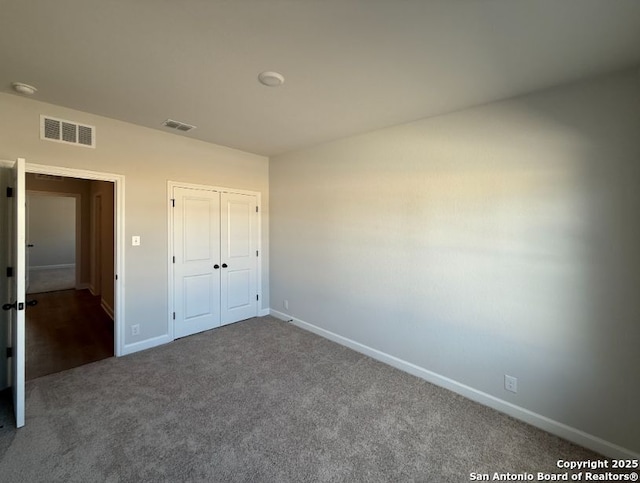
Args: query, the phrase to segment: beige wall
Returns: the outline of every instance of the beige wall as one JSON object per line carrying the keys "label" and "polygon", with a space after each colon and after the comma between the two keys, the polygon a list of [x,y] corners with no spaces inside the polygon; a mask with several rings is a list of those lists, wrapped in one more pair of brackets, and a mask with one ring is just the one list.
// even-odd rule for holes
{"label": "beige wall", "polygon": [[[262,268],[263,308],[267,308],[269,299],[268,268],[268,225],[269,209],[268,158],[190,139],[185,135],[166,133],[9,94],[0,94],[0,159],[25,157],[28,163],[57,166],[117,174],[125,176],[125,272],[123,281],[126,325],[124,329],[125,344],[135,349],[136,343],[164,337],[168,332],[168,301],[167,181],[171,180],[257,191],[262,193]],[[42,114],[96,126],[96,150],[39,140],[39,116]],[[131,247],[131,235],[141,235],[141,247]],[[134,324],[140,324],[140,336],[131,336],[130,327]]]}
{"label": "beige wall", "polygon": [[76,247],[76,261],[77,281],[80,287],[86,286],[90,278],[90,195],[90,181],[72,178],[52,179],[38,178],[32,173],[26,173],[26,189],[29,191],[45,193],[60,193],[78,195],[76,209],[76,228],[79,232],[79,243]]}
{"label": "beige wall", "polygon": [[[291,316],[448,378],[473,390],[569,426],[629,450],[640,452],[640,386],[637,382],[640,365],[640,215],[640,77],[636,71],[357,136],[270,159],[271,207],[271,307]],[[504,374],[519,378],[518,394],[504,391]]]}
{"label": "beige wall", "polygon": [[28,220],[27,241],[31,246],[28,250],[29,268],[46,266],[67,265],[75,264],[76,258],[76,198],[72,196],[64,196],[36,193],[29,193],[27,199],[27,214]]}

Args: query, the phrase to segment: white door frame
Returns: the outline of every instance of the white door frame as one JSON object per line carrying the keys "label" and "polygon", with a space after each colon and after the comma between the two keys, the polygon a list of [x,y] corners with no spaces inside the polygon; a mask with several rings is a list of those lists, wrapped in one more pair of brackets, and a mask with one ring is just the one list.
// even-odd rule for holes
{"label": "white door frame", "polygon": [[124,229],[125,225],[124,195],[125,191],[125,179],[123,175],[85,170],[27,163],[25,172],[30,173],[112,182],[114,183],[114,200],[115,204],[114,211],[115,216],[114,225],[114,266],[115,279],[114,284],[114,355],[118,357],[124,355],[125,299],[124,295],[125,265],[124,261],[125,247]]}
{"label": "white door frame", "polygon": [[173,258],[174,254],[173,231],[174,226],[173,219],[173,212],[172,199],[174,187],[190,189],[234,193],[255,196],[258,209],[257,232],[257,249],[259,254],[257,262],[257,270],[256,274],[257,280],[257,293],[259,297],[259,302],[256,308],[256,316],[260,315],[261,311],[260,307],[263,301],[262,286],[262,259],[263,255],[262,248],[262,217],[261,192],[223,187],[204,185],[174,181],[168,180],[167,186],[168,254],[167,258],[168,268],[167,272],[168,274],[168,332],[170,340],[175,340],[175,322],[173,318],[173,314],[175,310],[174,293],[174,269]]}

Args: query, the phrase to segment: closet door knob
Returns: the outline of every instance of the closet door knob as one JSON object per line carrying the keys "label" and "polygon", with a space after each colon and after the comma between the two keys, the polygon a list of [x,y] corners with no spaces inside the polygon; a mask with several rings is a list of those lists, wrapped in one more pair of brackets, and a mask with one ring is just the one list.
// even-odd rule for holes
{"label": "closet door knob", "polygon": [[219,269],[221,267],[217,264],[215,264],[213,268],[215,269]]}
{"label": "closet door knob", "polygon": [[229,266],[225,263],[223,263],[222,266],[222,268],[226,268]]}

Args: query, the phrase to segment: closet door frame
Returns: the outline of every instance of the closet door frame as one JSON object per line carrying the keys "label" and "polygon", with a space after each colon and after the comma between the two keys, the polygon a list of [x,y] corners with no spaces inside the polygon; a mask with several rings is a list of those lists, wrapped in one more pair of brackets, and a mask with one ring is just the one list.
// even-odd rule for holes
{"label": "closet door frame", "polygon": [[260,316],[262,313],[261,307],[263,299],[262,274],[262,259],[263,255],[262,246],[262,215],[261,192],[224,187],[189,183],[169,180],[167,183],[167,219],[168,255],[167,260],[168,268],[167,272],[168,276],[168,333],[171,340],[175,340],[175,323],[174,319],[175,307],[175,303],[174,296],[175,292],[174,279],[174,269],[173,258],[175,250],[173,236],[174,225],[173,220],[173,192],[175,187],[190,189],[223,192],[255,196],[258,210],[256,214],[257,218],[256,248],[258,251],[258,256],[256,262],[256,288],[259,299],[256,310],[256,316]]}

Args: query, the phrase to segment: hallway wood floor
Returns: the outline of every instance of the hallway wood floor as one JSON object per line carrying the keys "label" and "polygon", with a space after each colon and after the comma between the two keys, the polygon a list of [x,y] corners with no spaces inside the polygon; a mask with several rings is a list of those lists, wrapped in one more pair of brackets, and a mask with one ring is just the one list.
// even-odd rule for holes
{"label": "hallway wood floor", "polygon": [[36,299],[39,304],[26,310],[26,380],[65,370],[113,356],[114,339],[113,322],[100,306],[100,296],[94,296],[87,290],[66,290],[29,295],[29,299]]}

